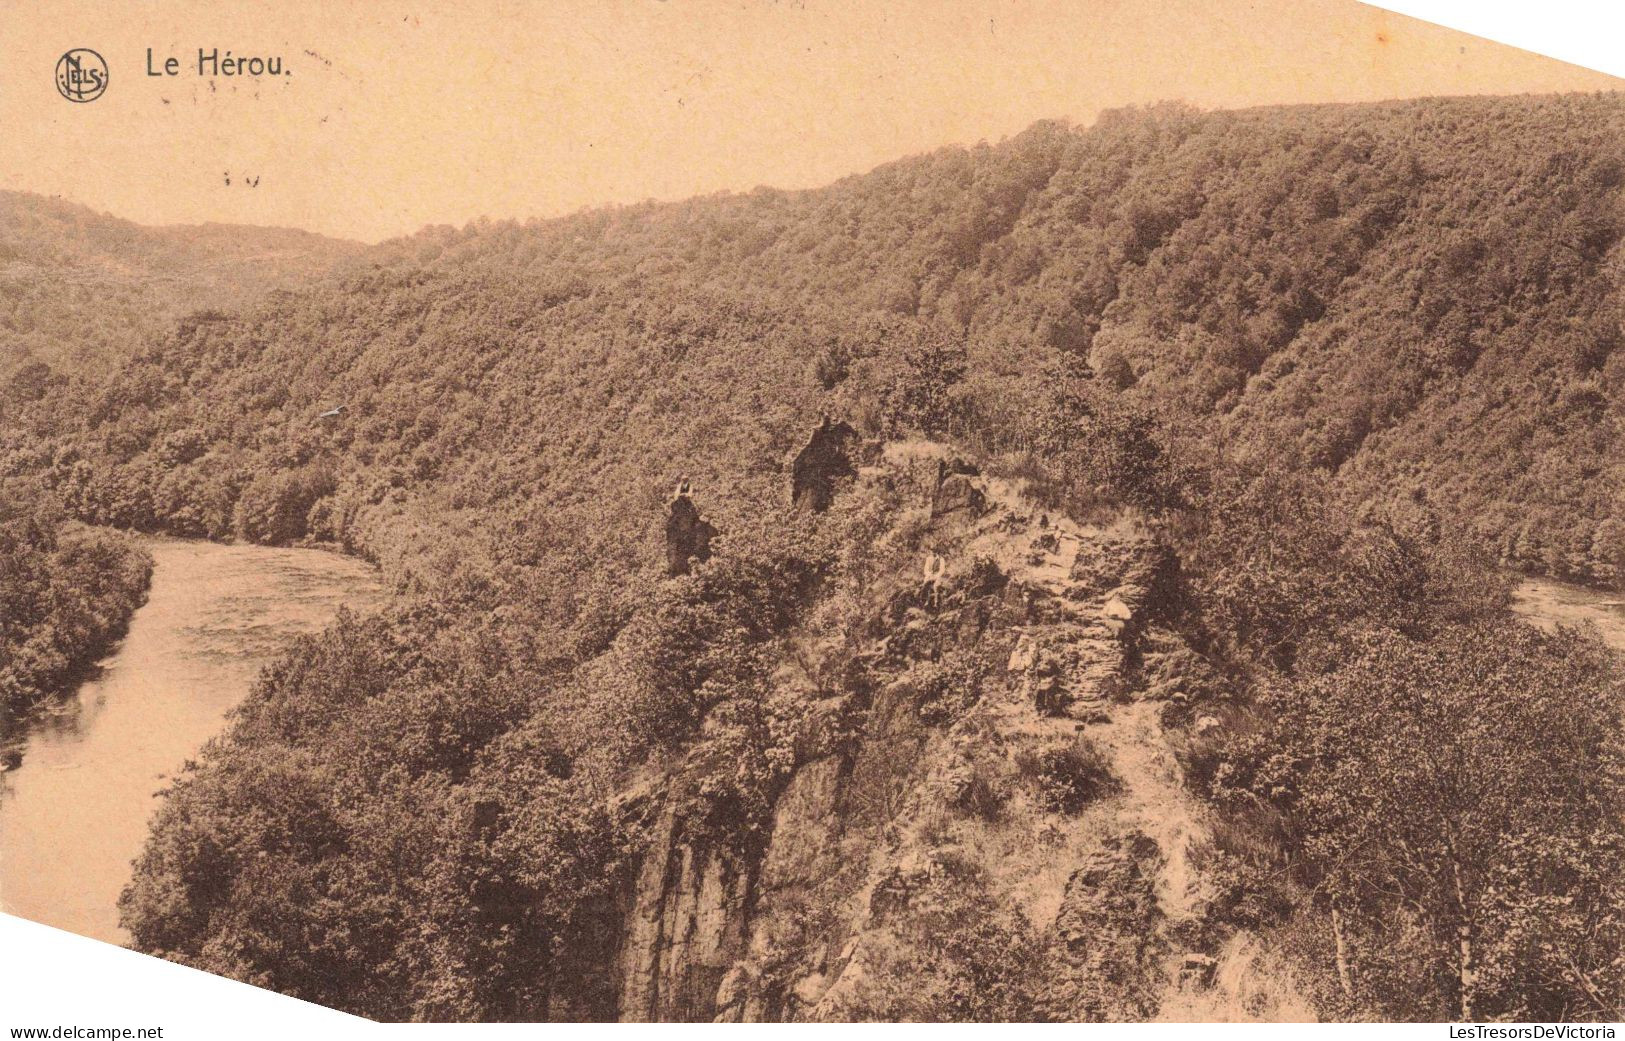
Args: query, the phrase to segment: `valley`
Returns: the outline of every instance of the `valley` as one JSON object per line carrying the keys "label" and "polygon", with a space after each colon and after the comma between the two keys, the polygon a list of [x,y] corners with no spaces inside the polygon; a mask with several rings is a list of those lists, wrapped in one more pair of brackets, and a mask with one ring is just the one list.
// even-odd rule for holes
{"label": "valley", "polygon": [[[41,605],[18,647],[80,633],[34,575],[87,574],[50,541],[80,524],[274,554],[321,544],[376,566],[389,609],[332,618],[318,595],[289,648],[239,650],[259,671],[219,736],[168,782],[118,910],[135,949],[380,1020],[1589,1020],[1617,1018],[1625,992],[1622,675],[1607,595],[1625,573],[1622,266],[1625,98],[1590,94],[1201,111],[1177,103],[1109,112],[1088,128],[1047,121],[1003,142],[909,157],[827,186],[595,209],[557,220],[436,227],[364,250],[266,232],[278,262],[226,249],[219,298],[188,298],[189,251],[123,334],[94,339],[95,365],[52,367],[74,341],[43,320],[28,342],[41,361],[0,376],[0,484],[19,586]],[[34,279],[26,315],[116,313],[76,294],[78,271],[150,260],[150,228],[125,243],[68,250],[67,277]],[[13,211],[102,228],[71,209],[12,199]],[[51,271],[52,231],[25,262]],[[1600,634],[1550,624],[1600,620]]]}

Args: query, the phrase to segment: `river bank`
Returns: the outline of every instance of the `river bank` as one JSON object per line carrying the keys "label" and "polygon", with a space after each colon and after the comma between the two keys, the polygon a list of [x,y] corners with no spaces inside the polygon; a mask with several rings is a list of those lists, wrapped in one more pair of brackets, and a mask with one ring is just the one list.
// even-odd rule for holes
{"label": "river bank", "polygon": [[139,540],[123,533],[62,522],[48,511],[36,513],[25,510],[20,515],[0,516],[0,770],[14,765],[13,739],[35,709],[82,682],[88,670],[123,637],[133,614],[145,599],[154,562]]}
{"label": "river bank", "polygon": [[1548,630],[1558,624],[1577,626],[1589,623],[1596,625],[1604,641],[1615,650],[1625,652],[1625,594],[1605,592],[1542,578],[1524,578],[1514,588],[1512,609],[1527,620]]}
{"label": "river bank", "polygon": [[159,789],[225,725],[227,713],[248,692],[261,668],[294,636],[320,631],[344,608],[367,613],[382,604],[384,594],[373,569],[355,560],[323,551],[156,539],[142,541],[155,561],[146,603],[134,612],[125,637],[73,692],[27,719],[12,752],[15,768],[0,776],[0,910],[110,942],[123,942],[115,903],[145,838]]}

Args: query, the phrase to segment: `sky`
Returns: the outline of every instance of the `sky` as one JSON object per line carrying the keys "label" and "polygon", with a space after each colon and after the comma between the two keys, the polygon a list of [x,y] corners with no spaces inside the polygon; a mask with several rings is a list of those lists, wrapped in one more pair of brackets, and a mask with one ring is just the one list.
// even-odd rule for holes
{"label": "sky", "polygon": [[[1173,98],[1207,108],[1460,94],[1615,89],[1621,80],[1345,0],[600,0],[406,2],[390,0],[239,2],[0,0],[0,187],[58,196],[146,224],[217,222],[290,226],[368,242],[481,217],[550,217],[597,205],[771,187],[808,188],[940,145],[999,141],[1046,117],[1088,124],[1104,109]],[[76,105],[56,93],[57,59],[74,47],[102,54],[111,77],[102,97]],[[198,52],[282,58],[283,77],[199,75]],[[173,56],[179,75],[162,74]]]}

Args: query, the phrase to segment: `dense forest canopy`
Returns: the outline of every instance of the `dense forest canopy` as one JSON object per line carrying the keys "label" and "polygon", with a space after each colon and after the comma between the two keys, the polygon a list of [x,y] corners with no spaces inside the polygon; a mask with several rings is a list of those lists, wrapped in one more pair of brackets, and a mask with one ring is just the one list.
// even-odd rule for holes
{"label": "dense forest canopy", "polygon": [[[0,475],[38,483],[80,520],[144,531],[268,542],[327,541],[382,562],[401,596],[382,618],[342,621],[267,672],[226,735],[173,788],[123,908],[139,948],[377,1017],[519,1018],[610,1014],[611,954],[593,947],[647,835],[625,821],[626,792],[657,777],[705,838],[749,860],[791,768],[864,727],[840,714],[832,737],[780,683],[783,661],[854,646],[894,621],[887,575],[916,572],[918,488],[871,488],[816,518],[787,512],[787,459],[825,412],[876,438],[941,439],[1077,517],[1101,511],[1152,531],[1181,562],[1167,608],[1212,730],[1184,745],[1186,776],[1235,826],[1211,860],[1225,880],[1203,943],[1247,922],[1309,968],[1322,1009],[1339,1016],[1605,1018],[1621,1003],[1619,665],[1592,637],[1537,636],[1504,616],[1506,566],[1609,585],[1625,563],[1619,411],[1625,395],[1619,291],[1625,97],[1595,96],[1431,100],[1205,113],[1174,104],[1108,114],[1089,129],[1045,122],[1004,143],[909,158],[815,191],[751,193],[593,211],[560,220],[432,229],[373,248],[330,277],[179,318],[106,377],[0,381]],[[918,994],[989,992],[986,1005],[908,1008],[922,1016],[1021,1014],[1034,943],[1021,921],[988,912],[983,933],[943,934]],[[660,541],[664,500],[681,476],[720,533],[713,561],[668,581]],[[967,652],[921,667],[939,731],[970,711],[990,670]],[[1380,750],[1422,748],[1436,723],[1460,773],[1372,770]],[[831,664],[819,690],[861,720],[874,677]],[[1562,721],[1571,743],[1564,763],[1505,743]],[[1362,955],[1367,984],[1339,983],[1347,948]],[[1451,877],[1436,865],[1510,841]],[[1508,796],[1544,776],[1537,808]],[[1584,935],[1558,965],[1549,945]]]}

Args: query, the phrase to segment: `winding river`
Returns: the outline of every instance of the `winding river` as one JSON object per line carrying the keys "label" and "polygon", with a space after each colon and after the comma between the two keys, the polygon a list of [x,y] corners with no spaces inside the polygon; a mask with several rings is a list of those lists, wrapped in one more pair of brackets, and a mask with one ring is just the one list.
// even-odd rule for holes
{"label": "winding river", "polygon": [[11,770],[0,775],[0,910],[98,939],[122,944],[116,902],[145,840],[158,789],[223,726],[227,711],[246,695],[257,674],[289,637],[323,629],[343,606],[362,613],[378,608],[384,595],[374,571],[362,563],[327,552],[152,539],[148,544],[156,562],[148,602],[135,613],[126,637],[74,694],[31,721],[6,751]]}

